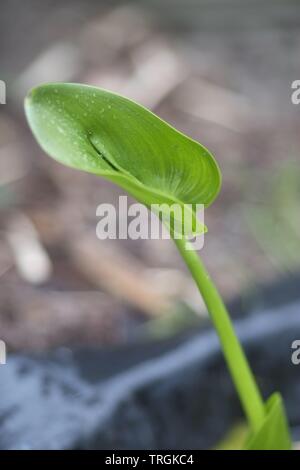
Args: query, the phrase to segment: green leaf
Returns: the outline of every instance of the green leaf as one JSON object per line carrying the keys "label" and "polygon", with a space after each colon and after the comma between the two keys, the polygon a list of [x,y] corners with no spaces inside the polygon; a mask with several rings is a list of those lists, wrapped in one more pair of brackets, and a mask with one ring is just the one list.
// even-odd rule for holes
{"label": "green leaf", "polygon": [[117,184],[127,191],[140,202],[148,206],[152,204],[203,204],[207,206],[214,200],[220,190],[221,178],[218,166],[212,155],[201,145],[176,130],[148,110],[126,98],[102,89],[80,84],[66,84],[58,83],[41,85],[30,92],[25,102],[25,109],[29,124],[37,140],[45,151],[52,157],[65,165],[103,176]]}
{"label": "green leaf", "polygon": [[245,450],[291,450],[292,445],[285,412],[282,399],[279,393],[274,393],[266,403],[266,416],[259,430],[251,435],[246,443]]}
{"label": "green leaf", "polygon": [[[213,157],[203,146],[182,134],[141,106],[123,97],[101,89],[77,84],[46,84],[32,90],[25,102],[26,115],[31,128],[36,138],[44,150],[56,160],[68,166],[86,171],[106,178],[122,187],[138,200],[148,206],[155,204],[171,206],[175,203],[182,205],[191,205],[191,210],[195,220],[195,204],[207,206],[217,197],[221,183],[221,176],[218,166]],[[289,449],[291,445],[285,416],[280,396],[274,394],[266,405],[266,417],[258,431],[248,439],[247,449]],[[219,311],[212,309],[214,313],[223,313],[223,322],[231,334],[231,340],[237,342],[227,316],[226,310],[198,258],[189,258],[185,249],[181,250],[209,306],[216,305]],[[206,229],[197,225],[196,232]],[[247,364],[239,352],[247,372]]]}

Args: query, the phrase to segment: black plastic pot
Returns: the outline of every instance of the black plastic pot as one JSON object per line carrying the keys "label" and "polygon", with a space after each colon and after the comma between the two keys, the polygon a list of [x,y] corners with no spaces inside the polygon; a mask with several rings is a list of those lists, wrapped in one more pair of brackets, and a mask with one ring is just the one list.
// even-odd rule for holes
{"label": "black plastic pot", "polygon": [[[237,420],[242,417],[240,406],[222,357],[217,339],[212,329],[206,329],[179,339],[147,345],[137,345],[110,351],[90,350],[80,351],[60,350],[50,356],[39,357],[9,356],[6,366],[0,366],[1,395],[0,406],[0,448],[5,449],[154,449],[207,449],[216,444]],[[300,338],[300,302],[295,298],[291,303],[279,305],[275,308],[259,309],[236,320],[235,325],[265,396],[269,395],[275,390],[279,390],[284,397],[290,422],[296,438],[300,436],[300,367],[291,363],[291,342]]]}

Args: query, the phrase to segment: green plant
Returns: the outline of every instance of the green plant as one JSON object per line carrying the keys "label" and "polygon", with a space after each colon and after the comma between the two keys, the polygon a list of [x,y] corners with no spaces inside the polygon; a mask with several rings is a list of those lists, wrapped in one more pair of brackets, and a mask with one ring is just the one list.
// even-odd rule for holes
{"label": "green plant", "polygon": [[[208,207],[218,194],[221,183],[221,176],[218,166],[213,157],[203,146],[180,133],[146,109],[127,99],[107,91],[83,85],[73,84],[46,84],[32,90],[26,99],[25,106],[28,121],[35,137],[45,151],[55,159],[66,165],[102,176],[118,184],[146,206],[165,203],[170,205],[175,202],[181,205],[189,204],[194,217],[194,204],[203,204]],[[215,286],[196,252],[187,248],[187,240],[173,237],[178,249],[187,265],[201,293],[219,337],[226,361],[249,424],[249,435],[245,445],[245,449],[291,449],[291,442],[281,398],[277,393],[273,395],[264,403],[241,346],[235,333],[226,308]]]}

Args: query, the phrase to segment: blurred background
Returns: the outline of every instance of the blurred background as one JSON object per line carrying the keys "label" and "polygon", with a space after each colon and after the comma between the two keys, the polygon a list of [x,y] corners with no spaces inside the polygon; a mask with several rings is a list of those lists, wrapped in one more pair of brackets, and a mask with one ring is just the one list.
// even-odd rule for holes
{"label": "blurred background", "polygon": [[179,336],[206,323],[207,311],[171,240],[127,240],[99,241],[96,237],[96,207],[102,202],[117,203],[121,191],[112,184],[96,177],[63,167],[45,156],[32,137],[24,117],[23,101],[28,89],[42,82],[57,81],[83,82],[116,91],[145,105],[177,128],[208,147],[216,157],[223,174],[223,187],[218,199],[204,215],[208,230],[201,255],[226,301],[248,306],[260,305],[264,286],[283,284],[295,293],[299,291],[300,254],[300,223],[299,210],[300,174],[299,107],[291,103],[291,83],[299,77],[300,6],[298,1],[256,0],[152,0],[132,1],[26,0],[3,0],[1,4],[0,27],[1,78],[7,85],[6,105],[0,105],[0,336],[10,352],[43,352],[55,349],[83,346],[112,347]]}
{"label": "blurred background", "polygon": [[[131,2],[67,1],[22,2],[14,0],[1,3],[1,79],[7,83],[7,104],[0,107],[0,201],[1,207],[0,272],[0,335],[11,350],[28,349],[40,350],[73,343],[104,344],[131,340],[143,324],[169,311],[167,330],[184,327],[206,314],[196,289],[184,269],[171,241],[124,241],[100,242],[95,235],[97,205],[103,202],[117,203],[120,192],[115,186],[95,177],[62,167],[44,156],[28,130],[23,111],[23,100],[29,88],[46,81],[77,81],[107,88],[132,98],[150,108],[171,124],[205,145],[215,154],[223,174],[223,189],[218,199],[205,215],[209,230],[202,255],[226,300],[251,292],[258,296],[262,284],[299,269],[300,262],[299,173],[299,109],[291,101],[291,82],[297,79],[298,68],[300,8],[297,2],[266,1],[259,5],[253,1],[155,1]],[[198,316],[182,316],[175,307],[183,303]]]}

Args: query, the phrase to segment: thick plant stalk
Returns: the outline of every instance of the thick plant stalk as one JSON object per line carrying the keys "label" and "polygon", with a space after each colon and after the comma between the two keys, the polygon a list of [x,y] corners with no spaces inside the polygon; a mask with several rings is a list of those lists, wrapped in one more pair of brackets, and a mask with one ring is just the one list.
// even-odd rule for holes
{"label": "thick plant stalk", "polygon": [[205,303],[219,338],[226,361],[245,413],[249,422],[252,431],[257,431],[260,427],[265,417],[265,410],[263,400],[241,345],[235,332],[227,310],[221,297],[217,290],[200,258],[190,245],[190,249],[186,249],[188,242],[184,239],[174,239],[174,240],[197,285]]}

